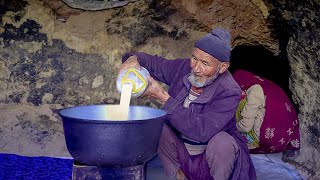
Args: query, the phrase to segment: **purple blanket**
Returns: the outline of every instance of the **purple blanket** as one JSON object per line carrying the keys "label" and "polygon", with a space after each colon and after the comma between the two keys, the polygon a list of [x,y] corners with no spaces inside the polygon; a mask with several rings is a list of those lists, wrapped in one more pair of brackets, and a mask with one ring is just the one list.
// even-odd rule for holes
{"label": "purple blanket", "polygon": [[71,179],[72,172],[73,160],[71,159],[54,158],[48,157],[29,157],[10,154],[0,154],[0,179],[13,180],[20,179],[29,180],[53,180],[55,179],[60,180],[64,180]]}

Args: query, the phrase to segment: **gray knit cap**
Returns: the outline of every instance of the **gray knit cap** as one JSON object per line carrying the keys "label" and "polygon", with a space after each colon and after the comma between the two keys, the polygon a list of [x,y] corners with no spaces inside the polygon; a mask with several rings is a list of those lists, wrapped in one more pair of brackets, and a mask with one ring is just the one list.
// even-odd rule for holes
{"label": "gray knit cap", "polygon": [[231,37],[229,32],[220,28],[216,28],[195,43],[195,47],[196,47],[209,54],[218,59],[219,61],[224,62],[229,62],[232,48],[231,50]]}

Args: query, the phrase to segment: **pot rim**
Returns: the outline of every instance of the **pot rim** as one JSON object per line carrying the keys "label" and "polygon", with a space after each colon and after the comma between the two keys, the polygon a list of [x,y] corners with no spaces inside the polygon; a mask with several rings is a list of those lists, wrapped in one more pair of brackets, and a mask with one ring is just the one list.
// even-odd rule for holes
{"label": "pot rim", "polygon": [[110,120],[96,119],[78,118],[70,116],[65,115],[64,116],[63,111],[67,111],[69,109],[82,107],[97,106],[109,106],[105,104],[101,104],[97,105],[88,105],[78,106],[68,107],[60,110],[58,114],[62,119],[63,122],[65,117],[68,120],[80,122],[84,123],[97,124],[133,124],[150,122],[150,120],[162,119],[166,118],[167,114],[168,113],[163,110],[151,107],[145,106],[135,105],[129,107],[141,107],[145,108],[150,109],[161,111],[163,112],[163,115],[158,116],[153,118],[139,119],[121,120]]}

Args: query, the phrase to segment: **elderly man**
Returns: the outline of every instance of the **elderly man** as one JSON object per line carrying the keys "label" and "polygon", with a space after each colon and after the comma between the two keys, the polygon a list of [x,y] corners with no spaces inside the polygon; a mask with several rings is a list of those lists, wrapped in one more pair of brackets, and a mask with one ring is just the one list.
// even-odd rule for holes
{"label": "elderly man", "polygon": [[[152,77],[148,78],[150,83],[143,96],[152,97],[157,99],[164,104],[163,108],[168,114],[168,120],[163,128],[162,135],[159,143],[158,154],[163,164],[167,176],[171,179],[176,179],[203,180],[213,179],[218,180],[222,179],[245,180],[256,179],[255,171],[246,144],[244,140],[237,130],[236,125],[235,114],[241,95],[241,90],[228,70],[231,52],[230,35],[228,31],[218,28],[212,31],[196,42],[190,59],[183,59],[169,60],[156,56],[149,55],[144,53],[128,53],[123,56],[123,64],[119,71],[132,67],[140,68],[142,66],[149,70]],[[169,86],[169,92],[165,91],[156,80],[163,82]]]}

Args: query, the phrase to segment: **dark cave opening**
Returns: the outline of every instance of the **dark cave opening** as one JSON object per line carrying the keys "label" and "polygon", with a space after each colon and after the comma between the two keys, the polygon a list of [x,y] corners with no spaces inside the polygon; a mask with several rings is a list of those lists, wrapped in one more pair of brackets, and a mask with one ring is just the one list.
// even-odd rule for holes
{"label": "dark cave opening", "polygon": [[236,46],[232,51],[231,56],[230,67],[229,69],[231,73],[238,69],[243,69],[274,82],[282,88],[291,100],[291,92],[289,88],[289,79],[290,69],[289,64],[287,58],[281,58],[278,56],[273,55],[273,53],[262,46],[248,46],[242,45],[240,46]]}

